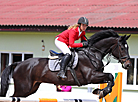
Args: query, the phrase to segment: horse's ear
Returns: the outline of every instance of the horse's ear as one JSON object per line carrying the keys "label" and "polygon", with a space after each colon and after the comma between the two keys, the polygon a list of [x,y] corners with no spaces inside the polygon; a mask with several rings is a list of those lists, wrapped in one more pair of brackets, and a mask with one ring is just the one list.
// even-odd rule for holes
{"label": "horse's ear", "polygon": [[123,36],[122,35],[120,41],[125,42],[127,39],[128,41],[128,39],[131,35],[128,36],[126,35]]}
{"label": "horse's ear", "polygon": [[123,36],[122,35],[120,40],[122,41],[126,39],[126,35]]}
{"label": "horse's ear", "polygon": [[131,35],[131,34],[127,36],[126,39],[127,41],[128,39]]}

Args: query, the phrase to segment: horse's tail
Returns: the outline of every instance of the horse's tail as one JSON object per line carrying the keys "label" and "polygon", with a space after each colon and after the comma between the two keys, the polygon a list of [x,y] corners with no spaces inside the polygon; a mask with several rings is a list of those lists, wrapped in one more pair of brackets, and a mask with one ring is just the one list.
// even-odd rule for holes
{"label": "horse's tail", "polygon": [[4,69],[1,76],[1,86],[0,93],[0,97],[5,97],[8,89],[9,87],[9,81],[12,76],[13,71],[15,67],[20,63],[18,62],[16,62],[12,64]]}

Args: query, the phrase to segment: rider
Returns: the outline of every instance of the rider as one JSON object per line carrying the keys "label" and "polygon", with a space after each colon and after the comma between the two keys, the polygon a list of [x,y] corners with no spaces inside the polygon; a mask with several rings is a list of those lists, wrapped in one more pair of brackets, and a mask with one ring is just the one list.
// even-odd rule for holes
{"label": "rider", "polygon": [[[60,65],[61,69],[60,67],[60,71],[57,75],[58,78],[62,78],[63,80],[67,78],[65,75],[65,69],[71,59],[71,52],[69,48],[85,47],[88,46],[88,42],[86,41],[85,32],[85,31],[88,26],[89,22],[87,18],[85,17],[80,17],[77,24],[75,24],[69,27],[69,28],[58,35],[57,35],[55,40],[55,44],[65,56],[63,57],[61,62]],[[76,39],[77,41],[80,37],[81,39],[81,43],[74,43]]]}

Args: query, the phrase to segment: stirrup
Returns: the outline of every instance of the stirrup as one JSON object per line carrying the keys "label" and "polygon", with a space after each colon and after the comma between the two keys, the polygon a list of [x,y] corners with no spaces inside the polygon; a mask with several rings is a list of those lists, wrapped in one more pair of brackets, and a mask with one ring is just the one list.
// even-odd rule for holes
{"label": "stirrup", "polygon": [[65,76],[65,72],[61,70],[57,75],[58,78],[62,78],[62,80],[64,80],[68,77]]}

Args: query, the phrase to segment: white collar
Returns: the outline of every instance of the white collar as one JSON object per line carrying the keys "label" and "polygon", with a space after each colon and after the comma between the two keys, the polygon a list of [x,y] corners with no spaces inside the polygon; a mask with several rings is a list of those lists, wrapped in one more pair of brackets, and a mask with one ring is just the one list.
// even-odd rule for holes
{"label": "white collar", "polygon": [[81,32],[78,26],[79,36],[80,36],[82,32],[82,30]]}

